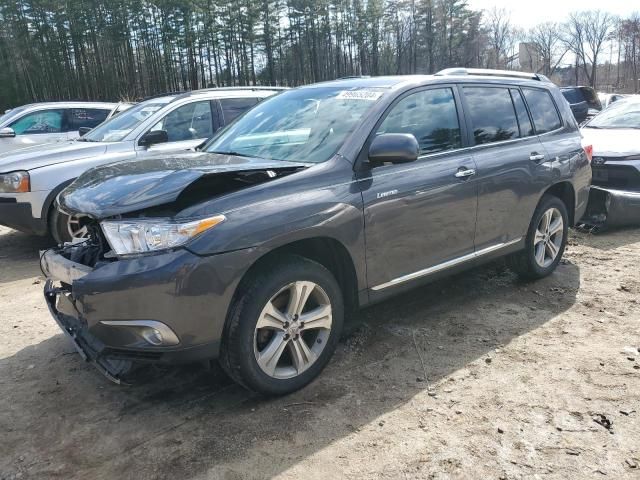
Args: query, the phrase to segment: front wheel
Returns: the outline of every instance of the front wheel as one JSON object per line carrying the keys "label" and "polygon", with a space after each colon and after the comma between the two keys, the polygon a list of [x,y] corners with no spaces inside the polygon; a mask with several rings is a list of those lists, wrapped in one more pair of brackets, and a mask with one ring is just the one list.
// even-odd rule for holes
{"label": "front wheel", "polygon": [[306,258],[291,255],[274,258],[257,269],[250,278],[239,287],[239,292],[230,311],[222,344],[220,360],[222,366],[233,379],[247,388],[268,395],[280,395],[289,393],[301,388],[313,380],[327,364],[334,352],[341,334],[344,312],[342,293],[333,275],[323,266]]}
{"label": "front wheel", "polygon": [[86,216],[74,215],[67,215],[54,208],[50,215],[49,224],[51,236],[52,236],[56,243],[60,244],[73,241],[79,239],[84,239],[88,237],[87,221],[90,219]]}
{"label": "front wheel", "polygon": [[522,277],[528,279],[538,279],[550,275],[556,268],[562,257],[566,245],[568,234],[568,216],[565,204],[557,197],[550,195],[544,195],[534,213],[528,232],[524,250],[510,256],[510,266]]}

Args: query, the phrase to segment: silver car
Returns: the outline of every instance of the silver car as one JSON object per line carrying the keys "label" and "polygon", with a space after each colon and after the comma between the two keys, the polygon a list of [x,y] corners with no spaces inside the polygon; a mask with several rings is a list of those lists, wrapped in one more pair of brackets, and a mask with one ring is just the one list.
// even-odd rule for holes
{"label": "silver car", "polygon": [[70,140],[78,137],[80,129],[94,128],[115,114],[131,106],[127,103],[81,102],[51,102],[49,103],[38,103],[21,106],[7,111],[0,118],[0,154],[35,145]]}
{"label": "silver car", "polygon": [[122,160],[141,159],[158,153],[177,152],[192,149],[203,143],[220,128],[263,99],[278,92],[279,88],[254,87],[250,88],[218,88],[158,97],[144,101],[100,125],[76,140],[30,147],[0,157],[0,224],[25,232],[43,235],[49,232],[58,243],[86,236],[85,219],[66,216],[53,207],[56,196],[80,174],[95,166]]}

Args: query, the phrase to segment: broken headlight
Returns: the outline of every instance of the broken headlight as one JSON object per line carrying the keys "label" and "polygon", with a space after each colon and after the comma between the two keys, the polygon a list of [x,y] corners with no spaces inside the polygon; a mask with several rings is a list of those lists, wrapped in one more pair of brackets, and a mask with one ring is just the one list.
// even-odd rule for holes
{"label": "broken headlight", "polygon": [[205,231],[216,226],[225,220],[224,214],[212,217],[182,222],[162,219],[103,221],[100,225],[109,244],[117,255],[124,255],[144,253],[169,249],[180,246]]}

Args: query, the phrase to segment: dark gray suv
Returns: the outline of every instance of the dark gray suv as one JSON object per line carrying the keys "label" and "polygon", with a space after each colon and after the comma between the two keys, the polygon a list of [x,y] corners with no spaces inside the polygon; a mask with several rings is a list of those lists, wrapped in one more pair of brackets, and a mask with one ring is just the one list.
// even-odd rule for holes
{"label": "dark gray suv", "polygon": [[96,167],[81,176],[57,198],[63,212],[90,216],[90,238],[42,253],[41,265],[48,278],[44,295],[53,315],[84,357],[117,382],[135,362],[173,363],[217,358],[230,375],[247,388],[267,394],[283,394],[301,388],[319,374],[335,350],[346,314],[443,275],[503,256],[526,278],[540,278],[553,273],[565,249],[568,227],[585,212],[591,175],[590,162],[568,104],[555,86],[538,75],[456,69],[435,75],[343,79],[287,91],[263,101],[221,132],[199,152],[166,155]]}

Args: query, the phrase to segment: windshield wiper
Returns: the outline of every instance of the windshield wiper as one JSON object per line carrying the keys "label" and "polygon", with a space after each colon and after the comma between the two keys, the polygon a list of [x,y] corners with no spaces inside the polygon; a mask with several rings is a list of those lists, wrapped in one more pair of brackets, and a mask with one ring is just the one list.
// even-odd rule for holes
{"label": "windshield wiper", "polygon": [[252,157],[249,155],[234,151],[211,151],[206,153],[211,153],[225,155],[229,155],[241,157]]}

